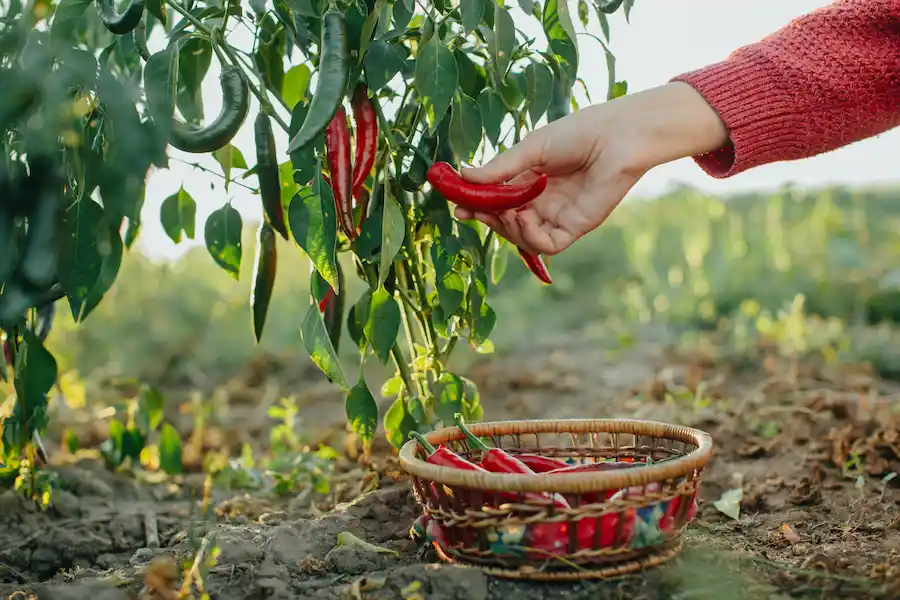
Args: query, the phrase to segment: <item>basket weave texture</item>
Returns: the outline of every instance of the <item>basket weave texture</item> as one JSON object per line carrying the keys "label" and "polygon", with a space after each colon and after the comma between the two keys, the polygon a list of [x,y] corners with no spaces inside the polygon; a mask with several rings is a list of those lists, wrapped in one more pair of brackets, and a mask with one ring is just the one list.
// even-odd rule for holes
{"label": "basket weave texture", "polygon": [[[657,422],[623,419],[489,421],[468,426],[473,434],[514,455],[528,453],[554,457],[575,464],[614,461],[635,463],[633,467],[568,474],[508,474],[467,471],[428,464],[423,447],[413,439],[400,448],[400,463],[411,477],[415,497],[428,521],[427,533],[442,560],[479,566],[489,574],[505,577],[540,580],[565,580],[615,577],[657,566],[680,553],[683,533],[695,514],[700,475],[712,455],[712,438],[701,430]],[[445,427],[424,436],[434,446],[443,445],[474,462],[480,461],[480,451],[473,450],[458,427]],[[564,509],[541,497],[540,492],[563,495],[570,507]]]}

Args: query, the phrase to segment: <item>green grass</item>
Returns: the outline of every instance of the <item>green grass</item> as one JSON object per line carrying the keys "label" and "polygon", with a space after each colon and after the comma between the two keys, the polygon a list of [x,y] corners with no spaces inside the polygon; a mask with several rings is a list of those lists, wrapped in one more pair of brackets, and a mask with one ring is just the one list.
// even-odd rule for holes
{"label": "green grass", "polygon": [[[819,190],[784,189],[768,194],[744,194],[719,199],[686,187],[659,198],[625,202],[606,224],[549,262],[555,285],[540,286],[511,251],[505,276],[491,293],[499,321],[493,337],[498,349],[522,342],[524,337],[580,328],[595,322],[662,322],[687,329],[712,328],[721,316],[734,314],[744,301],[752,298],[762,310],[778,311],[802,293],[805,313],[837,318],[849,326],[900,319],[900,278],[892,266],[900,264],[900,187],[853,189],[833,187]],[[192,368],[209,375],[239,367],[259,351],[303,357],[298,328],[308,304],[309,263],[297,246],[279,241],[279,270],[263,342],[258,348],[253,342],[249,316],[249,293],[254,252],[253,230],[246,226],[242,279],[237,283],[214,265],[204,249],[197,249],[175,264],[156,264],[136,253],[127,256],[115,287],[87,322],[76,328],[62,309],[50,344],[64,367],[74,367],[83,374],[138,377],[160,373],[171,359],[183,360]],[[363,291],[349,263],[346,270],[353,300]],[[873,344],[885,346],[893,337],[878,333]]]}

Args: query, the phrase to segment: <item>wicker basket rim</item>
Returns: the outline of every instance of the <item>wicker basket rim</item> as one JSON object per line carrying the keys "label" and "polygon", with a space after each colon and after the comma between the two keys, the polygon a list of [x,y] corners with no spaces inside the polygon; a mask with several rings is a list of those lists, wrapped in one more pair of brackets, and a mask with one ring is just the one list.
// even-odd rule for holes
{"label": "wicker basket rim", "polygon": [[[540,433],[606,433],[660,437],[694,445],[697,447],[686,455],[656,464],[606,471],[554,475],[540,474],[528,475],[491,473],[463,470],[433,465],[417,457],[419,443],[414,439],[404,443],[399,452],[399,459],[403,469],[413,476],[447,485],[490,491],[523,492],[552,492],[578,494],[607,489],[640,486],[650,483],[689,476],[706,465],[712,454],[713,443],[710,435],[699,429],[653,421],[629,419],[536,419],[532,420],[496,421],[469,424],[468,428],[477,436],[504,435],[518,435]],[[434,430],[424,436],[433,445],[465,439],[456,426]]]}

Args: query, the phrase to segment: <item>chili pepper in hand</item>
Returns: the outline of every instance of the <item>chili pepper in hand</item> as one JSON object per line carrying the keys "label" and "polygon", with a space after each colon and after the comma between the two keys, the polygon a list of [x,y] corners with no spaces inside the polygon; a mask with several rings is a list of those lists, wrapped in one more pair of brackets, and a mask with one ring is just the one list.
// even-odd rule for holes
{"label": "chili pepper in hand", "polygon": [[340,106],[325,131],[326,156],[331,176],[331,185],[334,195],[335,204],[339,222],[345,234],[352,240],[356,238],[356,229],[353,220],[351,184],[352,171],[350,153],[350,137],[344,109]]}
{"label": "chili pepper in hand", "polygon": [[523,206],[538,197],[546,188],[548,179],[546,174],[539,175],[534,181],[528,184],[477,184],[464,180],[456,170],[448,163],[441,161],[433,163],[426,175],[426,180],[448,200],[466,209],[476,212],[498,212]]}
{"label": "chili pepper in hand", "polygon": [[285,240],[289,239],[283,210],[279,172],[279,167],[276,157],[276,150],[272,126],[268,115],[264,112],[260,111],[255,121],[254,127],[257,162],[257,175],[263,208],[265,214],[272,226]]}
{"label": "chili pepper in hand", "polygon": [[568,467],[571,465],[559,459],[544,456],[536,454],[527,453],[515,455],[518,459],[529,467],[534,473],[544,473]]}
{"label": "chili pepper in hand", "polygon": [[[477,437],[465,427],[461,416],[458,412],[455,416],[457,426],[473,446],[482,451],[481,467],[490,472],[496,473],[535,474],[526,464],[514,456],[499,448],[490,447]],[[555,506],[561,508],[568,508],[569,504],[560,494],[553,494],[552,498]],[[543,494],[527,493],[524,495],[528,499],[549,499],[551,494],[541,493]]]}
{"label": "chili pepper in hand", "polygon": [[353,165],[352,192],[355,198],[369,174],[374,164],[377,149],[378,131],[378,124],[376,114],[372,102],[369,98],[366,85],[361,84],[356,87],[351,103],[355,123],[356,145]]}
{"label": "chili pepper in hand", "polygon": [[301,128],[290,141],[287,151],[289,155],[305,148],[319,136],[334,116],[344,95],[349,77],[349,55],[344,17],[341,11],[332,7],[323,17],[322,24],[318,70],[319,76],[317,86]]}
{"label": "chili pepper in hand", "polygon": [[541,255],[527,252],[518,247],[519,254],[529,269],[539,280],[548,285],[553,284],[547,267]]}

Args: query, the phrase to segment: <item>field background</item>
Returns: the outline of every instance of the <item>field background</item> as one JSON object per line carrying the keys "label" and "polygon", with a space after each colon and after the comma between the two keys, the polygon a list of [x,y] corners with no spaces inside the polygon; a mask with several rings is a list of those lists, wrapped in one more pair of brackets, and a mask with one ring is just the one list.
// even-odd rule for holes
{"label": "field background", "polygon": [[[673,565],[618,585],[545,587],[496,581],[467,569],[432,570],[405,534],[416,512],[407,488],[384,474],[393,465],[380,427],[376,465],[358,465],[355,443],[345,435],[342,397],[309,362],[300,343],[299,324],[308,305],[309,264],[297,247],[281,243],[277,282],[262,345],[254,345],[248,316],[254,228],[246,226],[241,282],[230,279],[200,247],[173,264],[130,254],[110,295],[82,326],[74,327],[63,303],[48,343],[60,361],[62,396],[54,398],[48,444],[60,482],[55,508],[39,516],[6,491],[0,497],[13,525],[0,549],[0,598],[38,580],[41,600],[78,581],[82,593],[115,574],[134,593],[150,581],[146,562],[161,551],[196,556],[199,536],[215,530],[221,554],[206,575],[215,598],[410,598],[478,600],[516,595],[531,600],[562,591],[578,598],[675,598],[894,597],[900,583],[900,489],[900,413],[897,400],[900,375],[900,186],[893,187],[797,189],[714,197],[685,186],[653,199],[627,201],[604,226],[549,262],[555,284],[541,287],[512,253],[490,301],[498,316],[491,355],[460,347],[452,368],[479,384],[485,419],[618,416],[656,419],[703,427],[716,439],[716,455],[704,479],[701,510],[688,536],[688,551]],[[112,416],[127,420],[142,385],[150,385],[164,397],[166,414],[183,438],[185,474],[170,481],[160,476],[154,446],[139,464],[110,473],[98,459]],[[401,552],[398,557],[356,550],[352,560],[328,554],[342,530]],[[144,541],[147,514],[156,519],[161,550]],[[368,383],[376,391],[387,374],[373,364]],[[366,576],[372,592],[354,596]],[[341,353],[354,353],[346,331]],[[742,502],[720,503],[736,490]],[[367,490],[363,501],[341,506]]]}

